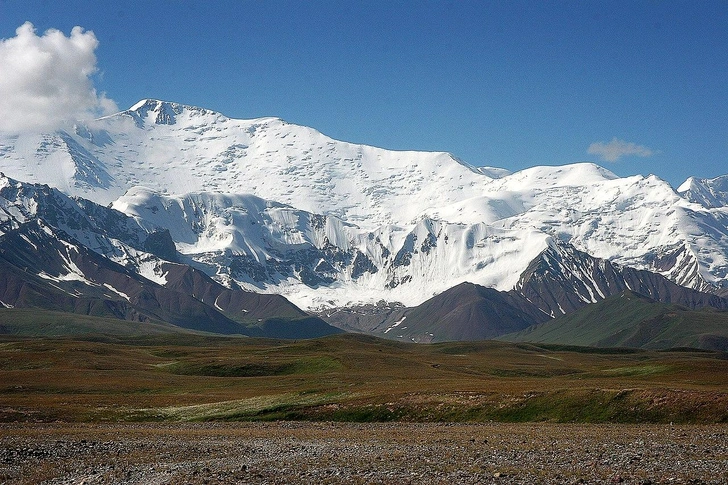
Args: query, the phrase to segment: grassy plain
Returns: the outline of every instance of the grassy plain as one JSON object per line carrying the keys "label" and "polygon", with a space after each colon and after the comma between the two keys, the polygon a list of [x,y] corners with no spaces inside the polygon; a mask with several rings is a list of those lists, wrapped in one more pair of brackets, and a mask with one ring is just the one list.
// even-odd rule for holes
{"label": "grassy plain", "polygon": [[728,361],[724,354],[714,352],[618,350],[488,342],[423,345],[406,344],[352,334],[296,341],[186,335],[47,339],[0,336],[0,421],[178,421],[321,420],[346,421],[497,421],[709,423],[728,422]]}

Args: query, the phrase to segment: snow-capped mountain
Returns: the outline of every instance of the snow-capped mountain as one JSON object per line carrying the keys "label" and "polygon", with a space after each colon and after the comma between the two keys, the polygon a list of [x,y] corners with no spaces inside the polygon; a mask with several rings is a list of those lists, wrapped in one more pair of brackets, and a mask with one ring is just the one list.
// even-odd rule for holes
{"label": "snow-capped mountain", "polygon": [[[501,169],[472,167],[446,153],[392,151],[333,140],[314,130],[273,118],[234,120],[209,110],[145,99],[128,110],[73,129],[46,134],[0,135],[0,171],[19,180],[46,183],[70,195],[83,197],[131,216],[135,232],[169,235],[181,257],[224,284],[284,295],[303,308],[396,301],[413,306],[466,280],[505,292],[515,287],[528,265],[554,241],[569,243],[578,250],[619,265],[654,271],[683,286],[720,293],[728,288],[728,202],[724,177],[710,181],[690,179],[677,191],[656,176],[619,177],[589,162],[557,167],[537,167],[513,173]],[[104,255],[111,250],[99,244],[95,247]],[[134,257],[121,262],[133,268]]]}
{"label": "snow-capped mountain", "polygon": [[167,229],[146,229],[130,216],[84,199],[69,197],[46,185],[30,184],[0,176],[0,306],[6,307],[34,308],[146,322],[165,322],[176,326],[216,333],[236,333],[254,336],[305,338],[341,332],[319,319],[308,315],[279,295],[264,295],[244,291],[236,286],[228,288],[214,281],[204,273],[178,261],[182,259]]}

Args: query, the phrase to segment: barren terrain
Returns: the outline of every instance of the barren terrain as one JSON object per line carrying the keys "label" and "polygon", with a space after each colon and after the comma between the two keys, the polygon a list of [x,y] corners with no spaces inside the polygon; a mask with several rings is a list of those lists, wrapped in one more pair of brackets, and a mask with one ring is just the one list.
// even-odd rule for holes
{"label": "barren terrain", "polygon": [[535,483],[720,484],[728,482],[728,426],[508,424],[318,423],[276,422],[272,423],[198,424],[128,424],[72,425],[63,424],[3,425],[0,429],[0,482],[10,484],[110,484],[330,483],[527,484]]}

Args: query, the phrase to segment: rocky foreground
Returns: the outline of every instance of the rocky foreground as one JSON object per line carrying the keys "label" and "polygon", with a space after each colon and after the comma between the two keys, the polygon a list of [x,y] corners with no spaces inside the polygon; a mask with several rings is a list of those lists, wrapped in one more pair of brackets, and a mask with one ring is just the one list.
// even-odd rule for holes
{"label": "rocky foreground", "polygon": [[0,426],[0,484],[132,484],[325,483],[530,484],[534,483],[717,484],[728,483],[728,426],[496,424],[357,424],[282,422],[272,423],[202,424],[115,424],[93,425],[50,424],[10,424]]}

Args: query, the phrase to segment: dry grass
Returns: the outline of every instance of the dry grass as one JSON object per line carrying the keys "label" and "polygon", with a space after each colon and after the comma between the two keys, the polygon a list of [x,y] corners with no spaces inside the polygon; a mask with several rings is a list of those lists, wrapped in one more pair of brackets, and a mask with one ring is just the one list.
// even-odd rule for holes
{"label": "dry grass", "polygon": [[248,420],[435,421],[678,422],[711,423],[728,422],[728,362],[721,354],[705,352],[596,351],[585,349],[556,350],[552,348],[494,342],[410,345],[351,335],[305,341],[286,341],[196,337],[187,343],[168,337],[107,342],[68,340],[7,339],[0,342],[0,421],[165,421]]}

